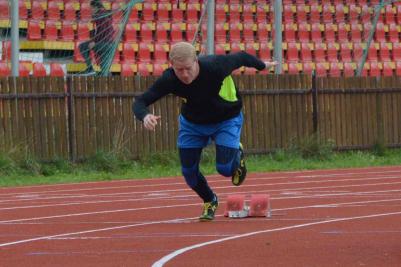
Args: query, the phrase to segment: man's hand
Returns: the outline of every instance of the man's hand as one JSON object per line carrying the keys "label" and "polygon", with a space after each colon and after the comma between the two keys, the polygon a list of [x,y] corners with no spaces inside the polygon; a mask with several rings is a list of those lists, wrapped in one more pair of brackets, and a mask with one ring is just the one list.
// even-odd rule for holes
{"label": "man's hand", "polygon": [[143,118],[144,127],[149,130],[155,130],[155,126],[157,125],[157,121],[160,120],[161,116],[156,116],[152,114],[148,114]]}
{"label": "man's hand", "polygon": [[267,69],[271,67],[275,66],[279,63],[276,61],[266,61],[268,62],[264,62],[266,67],[265,68]]}

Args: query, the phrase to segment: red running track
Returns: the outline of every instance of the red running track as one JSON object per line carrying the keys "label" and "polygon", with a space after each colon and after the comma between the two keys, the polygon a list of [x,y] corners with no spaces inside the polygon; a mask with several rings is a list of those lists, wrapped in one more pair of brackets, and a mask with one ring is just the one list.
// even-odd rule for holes
{"label": "red running track", "polygon": [[[198,198],[186,185],[181,177],[141,180],[132,180],[9,188],[0,188],[0,266],[195,266],[401,266],[401,166],[388,167],[294,172],[251,173],[241,187],[232,187],[230,179],[213,175],[207,179],[219,196],[220,204],[215,221],[201,224],[197,219],[201,211],[201,204]],[[234,193],[267,193],[271,195],[272,218],[229,219],[222,216],[227,195]]]}

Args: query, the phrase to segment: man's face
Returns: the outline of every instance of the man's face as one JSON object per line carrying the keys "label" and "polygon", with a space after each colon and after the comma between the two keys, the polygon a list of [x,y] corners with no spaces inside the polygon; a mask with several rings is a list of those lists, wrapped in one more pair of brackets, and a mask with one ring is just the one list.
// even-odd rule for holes
{"label": "man's face", "polygon": [[174,71],[179,80],[185,84],[190,84],[194,80],[195,80],[198,75],[199,71],[198,70],[198,64],[197,59],[192,59],[191,58],[181,61],[174,60],[171,64]]}

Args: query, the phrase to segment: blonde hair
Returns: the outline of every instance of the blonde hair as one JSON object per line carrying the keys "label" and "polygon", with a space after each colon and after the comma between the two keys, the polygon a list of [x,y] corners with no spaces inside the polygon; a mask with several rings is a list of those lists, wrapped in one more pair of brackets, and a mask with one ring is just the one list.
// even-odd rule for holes
{"label": "blonde hair", "polygon": [[171,62],[176,61],[184,61],[190,58],[196,59],[196,52],[195,48],[192,44],[185,42],[178,42],[172,46],[169,55],[169,59]]}

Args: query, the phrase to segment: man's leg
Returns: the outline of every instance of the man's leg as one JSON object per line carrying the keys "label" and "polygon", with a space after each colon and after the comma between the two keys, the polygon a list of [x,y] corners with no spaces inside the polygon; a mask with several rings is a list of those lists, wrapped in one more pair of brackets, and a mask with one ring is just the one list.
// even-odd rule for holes
{"label": "man's leg", "polygon": [[87,41],[80,44],[79,45],[79,50],[84,59],[87,66],[86,72],[91,72],[95,71],[93,69],[92,62],[90,56],[90,50],[89,45],[91,41]]}
{"label": "man's leg", "polygon": [[216,132],[215,136],[216,148],[216,168],[218,172],[222,175],[227,177],[232,176],[232,183],[237,186],[243,183],[246,177],[247,170],[245,164],[244,155],[242,146],[240,142],[241,131],[243,120],[242,112],[238,116],[226,121],[220,123],[219,128]]}
{"label": "man's leg", "polygon": [[179,148],[179,153],[181,164],[182,169],[182,173],[189,187],[197,193],[201,198],[205,202],[211,202],[214,198],[214,194],[207,182],[205,178],[199,170],[200,156],[201,156],[202,148]]}

